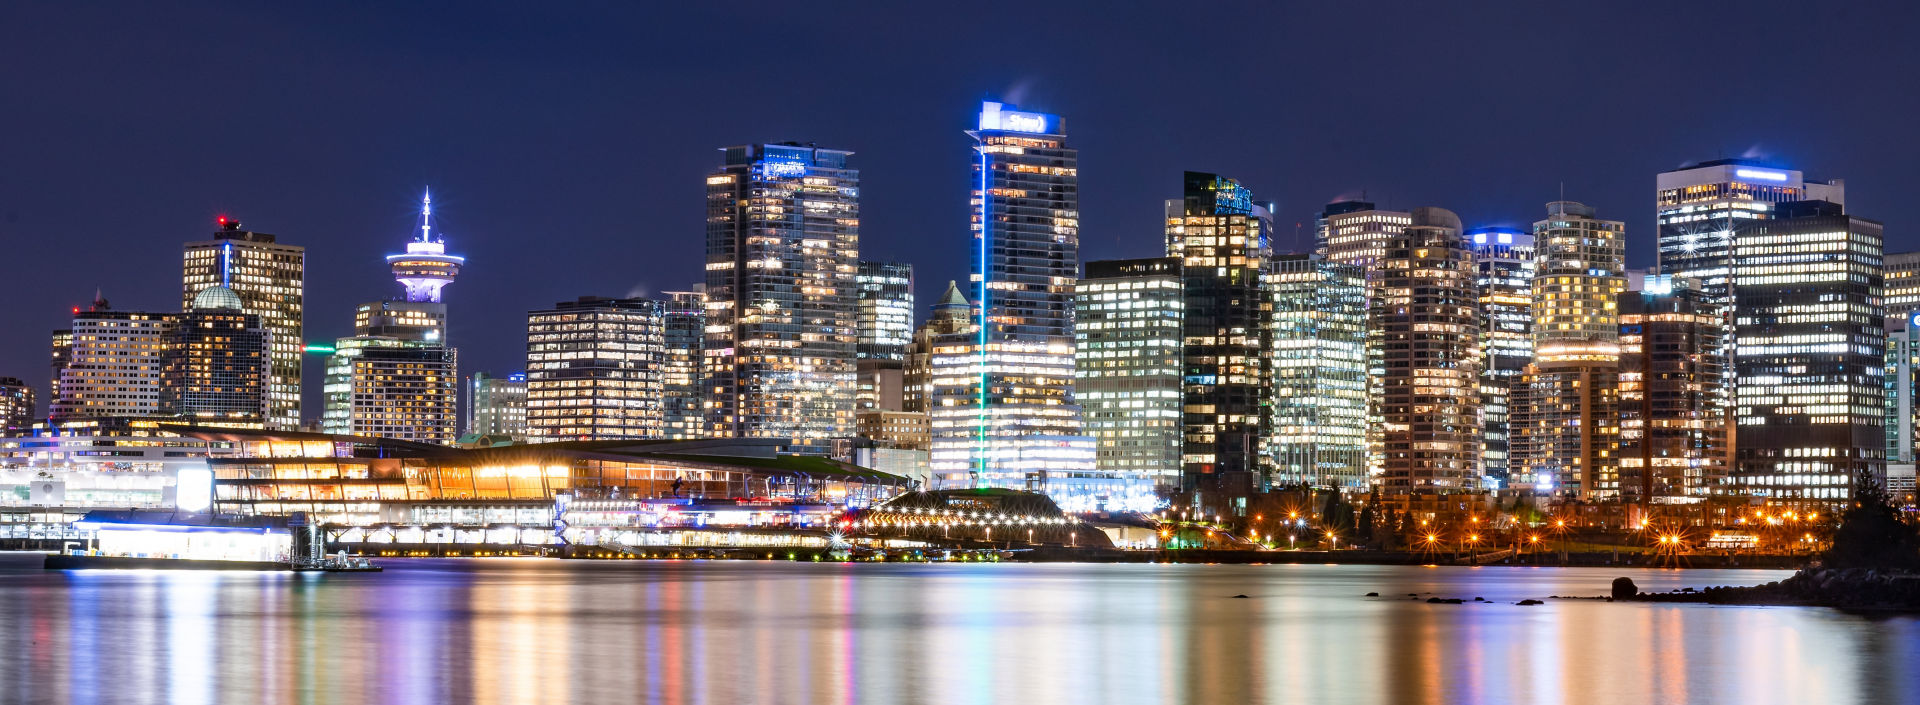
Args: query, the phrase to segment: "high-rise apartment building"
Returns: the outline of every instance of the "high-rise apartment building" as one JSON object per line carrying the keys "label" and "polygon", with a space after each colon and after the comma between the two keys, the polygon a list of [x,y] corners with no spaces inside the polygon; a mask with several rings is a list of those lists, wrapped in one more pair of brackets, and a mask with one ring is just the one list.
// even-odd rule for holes
{"label": "high-rise apartment building", "polygon": [[703,361],[706,321],[706,297],[702,286],[693,291],[665,292],[662,301],[664,357],[662,367],[663,396],[661,406],[665,438],[680,440],[707,438]]}
{"label": "high-rise apartment building", "polygon": [[469,376],[469,400],[465,434],[510,439],[516,442],[524,442],[528,437],[527,414],[527,379],[525,373],[516,372],[503,377],[481,372]]}
{"label": "high-rise apartment building", "polygon": [[199,425],[262,428],[266,420],[271,336],[257,315],[246,313],[238,295],[227,287],[211,286],[198,293],[187,311],[176,317],[167,363],[162,375],[162,414],[181,417]]}
{"label": "high-rise apartment building", "polygon": [[1403,232],[1388,239],[1370,288],[1368,336],[1371,350],[1378,350],[1378,396],[1372,400],[1381,421],[1380,453],[1382,472],[1376,484],[1388,494],[1472,491],[1479,488],[1481,475],[1480,378],[1480,325],[1472,248],[1462,236],[1460,219],[1449,210],[1424,206],[1413,211]]}
{"label": "high-rise apartment building", "polygon": [[1574,201],[1549,202],[1547,219],[1535,223],[1533,231],[1537,262],[1533,283],[1533,361],[1519,377],[1510,418],[1512,438],[1512,473],[1538,493],[1584,500],[1609,500],[1619,498],[1619,375],[1620,363],[1618,300],[1626,285],[1624,223],[1598,219],[1593,208]]}
{"label": "high-rise apartment building", "polygon": [[1267,302],[1261,278],[1270,252],[1268,239],[1273,227],[1269,207],[1254,201],[1250,191],[1236,181],[1209,173],[1185,172],[1183,198],[1166,202],[1165,234],[1168,257],[1181,259],[1185,302],[1183,349],[1184,403],[1183,490],[1240,495],[1267,489],[1261,456],[1267,433],[1270,388],[1267,370]]}
{"label": "high-rise apartment building", "polygon": [[0,432],[30,428],[36,418],[36,394],[32,385],[18,378],[10,377],[0,377]]}
{"label": "high-rise apartment building", "polygon": [[1502,227],[1480,227],[1466,232],[1474,250],[1481,317],[1483,366],[1480,382],[1483,412],[1484,474],[1503,483],[1507,481],[1510,450],[1509,421],[1511,388],[1533,358],[1532,286],[1536,268],[1533,234],[1518,229]]}
{"label": "high-rise apartment building", "polygon": [[1725,319],[1717,303],[1710,302],[1694,281],[1667,275],[1630,276],[1629,290],[1620,297],[1620,332],[1621,360],[1619,374],[1620,443],[1619,456],[1621,500],[1636,504],[1686,501],[1706,496],[1726,477],[1727,428],[1721,408],[1714,401],[1722,376],[1720,351]]}
{"label": "high-rise apartment building", "polygon": [[[1379,209],[1376,204],[1362,200],[1344,200],[1328,204],[1316,220],[1318,253],[1329,262],[1360,267],[1367,279],[1369,308],[1378,297],[1378,284],[1382,271],[1376,264],[1384,255],[1390,239],[1401,235],[1411,222],[1411,213]],[[1377,480],[1385,471],[1385,423],[1379,402],[1384,392],[1379,384],[1386,374],[1380,336],[1369,334],[1366,352],[1369,408],[1367,422],[1367,460],[1369,476]]]}
{"label": "high-rise apartment building", "polygon": [[1913,465],[1916,459],[1916,443],[1920,443],[1920,396],[1920,311],[1901,316],[1887,315],[1888,339],[1885,361],[1885,419],[1886,461],[1888,465]]}
{"label": "high-rise apartment building", "polygon": [[905,360],[906,350],[912,339],[914,302],[912,264],[861,260],[856,274],[858,342],[855,353],[859,359]]}
{"label": "high-rise apartment building", "polygon": [[708,433],[713,437],[790,438],[805,445],[847,435],[853,427],[854,362],[858,335],[856,282],[859,230],[859,174],[847,164],[851,152],[787,143],[726,147],[722,167],[707,177],[707,309],[705,357]]}
{"label": "high-rise apartment building", "polygon": [[112,310],[105,298],[97,298],[91,307],[73,313],[66,365],[61,369],[50,405],[50,420],[54,422],[85,418],[162,416],[162,377],[171,356],[175,319],[171,314]]}
{"label": "high-rise apartment building", "polygon": [[1183,429],[1183,321],[1187,308],[1180,258],[1088,261],[1085,274],[1077,283],[1076,326],[1077,354],[1076,397],[1083,407],[1086,430],[1096,441],[1095,465],[1099,472],[1134,481],[1138,491],[1131,495],[1135,508],[1151,508],[1156,491],[1171,491],[1181,486]]}
{"label": "high-rise apartment building", "polygon": [[217,222],[219,227],[208,240],[184,244],[181,308],[190,308],[194,297],[211,285],[229,287],[242,300],[244,313],[257,315],[270,336],[267,427],[274,430],[297,430],[301,423],[301,366],[305,343],[303,335],[304,290],[304,248],[278,242],[274,235],[243,230],[240,222],[222,217]]}
{"label": "high-rise apartment building", "polygon": [[1017,111],[998,103],[983,103],[974,137],[971,209],[973,283],[980,312],[973,340],[936,340],[932,357],[932,447],[930,469],[935,485],[946,487],[1013,487],[1045,492],[1065,507],[1091,507],[1101,495],[1125,490],[1128,483],[1095,472],[1092,439],[1083,435],[1081,410],[1074,397],[1073,289],[1078,267],[1078,204],[1077,151],[1067,145],[1064,121],[1056,115]]}
{"label": "high-rise apartment building", "polygon": [[1276,486],[1309,485],[1351,492],[1367,489],[1366,444],[1367,382],[1365,354],[1367,312],[1365,272],[1359,267],[1301,255],[1278,255],[1270,260],[1264,277],[1271,303],[1268,361],[1272,400],[1265,451],[1272,468],[1270,483]]}
{"label": "high-rise apartment building", "polygon": [[1733,296],[1735,301],[1736,457],[1725,491],[1786,502],[1836,503],[1847,499],[1857,473],[1885,471],[1884,399],[1886,335],[1882,300],[1882,225],[1847,213],[1841,204],[1822,200],[1775,203],[1770,218],[1739,224],[1733,238]]}
{"label": "high-rise apartment building", "polygon": [[552,308],[528,313],[527,365],[528,431],[533,441],[634,439],[663,437],[665,431],[661,405],[664,387],[665,321],[660,302],[646,299],[619,299],[583,297],[575,301],[558,303]]}

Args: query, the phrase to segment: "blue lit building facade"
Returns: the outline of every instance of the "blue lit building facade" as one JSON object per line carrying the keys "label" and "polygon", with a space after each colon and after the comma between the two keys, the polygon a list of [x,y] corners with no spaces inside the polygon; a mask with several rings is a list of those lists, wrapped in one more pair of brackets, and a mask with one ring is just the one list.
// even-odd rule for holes
{"label": "blue lit building facade", "polygon": [[707,177],[707,330],[704,350],[707,433],[714,438],[791,438],[804,445],[825,445],[828,439],[850,435],[854,427],[855,356],[858,332],[855,283],[859,234],[859,172],[848,165],[851,152],[790,143],[741,145],[724,149],[724,165]]}
{"label": "blue lit building facade", "polygon": [[933,352],[933,434],[930,467],[936,487],[1011,487],[1046,492],[1065,508],[1092,507],[1097,498],[1125,488],[1121,483],[1096,476],[1092,438],[1083,435],[1082,413],[1074,397],[1074,286],[1078,271],[1078,204],[1077,151],[1067,145],[1063,119],[1056,115],[1018,111],[998,103],[984,102],[973,137],[972,240],[972,283],[980,313],[972,342],[940,342]]}

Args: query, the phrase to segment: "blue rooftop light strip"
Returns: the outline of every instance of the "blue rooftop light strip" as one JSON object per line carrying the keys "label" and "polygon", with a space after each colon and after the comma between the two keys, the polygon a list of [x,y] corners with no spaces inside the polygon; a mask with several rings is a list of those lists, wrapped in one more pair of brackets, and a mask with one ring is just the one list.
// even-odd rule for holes
{"label": "blue rooftop light strip", "polygon": [[987,389],[988,383],[987,350],[989,311],[988,289],[991,267],[988,261],[990,232],[989,178],[990,172],[990,158],[983,138],[980,145],[981,165],[981,234],[979,248],[979,263],[981,278],[978,296],[980,303],[977,352],[980,378],[979,382],[976,427],[977,443],[976,452],[979,462],[975,483],[987,472]]}

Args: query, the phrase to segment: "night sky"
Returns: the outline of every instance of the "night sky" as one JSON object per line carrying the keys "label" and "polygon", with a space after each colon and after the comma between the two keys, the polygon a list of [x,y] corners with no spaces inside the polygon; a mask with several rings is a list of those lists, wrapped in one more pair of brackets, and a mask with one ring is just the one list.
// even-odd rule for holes
{"label": "night sky", "polygon": [[[1849,211],[1887,222],[1890,251],[1920,245],[1895,209],[1916,187],[1920,10],[1910,3],[1565,3],[1013,3],[443,3],[127,3],[13,2],[0,5],[0,242],[5,242],[5,305],[0,307],[0,376],[20,376],[46,389],[48,335],[100,288],[118,309],[175,310],[181,242],[205,238],[221,213],[307,249],[307,339],[320,342],[350,333],[352,306],[398,295],[382,257],[404,246],[422,188],[432,187],[440,229],[470,264],[446,293],[464,373],[522,367],[525,311],[582,295],[643,295],[702,280],[704,183],[726,144],[793,140],[852,150],[862,177],[862,256],[915,263],[921,312],[948,280],[966,277],[969,122],[984,98],[1063,115],[1081,158],[1082,260],[1160,255],[1162,200],[1179,195],[1183,169],[1225,173],[1278,205],[1279,249],[1310,249],[1312,216],[1329,199],[1362,194],[1394,209],[1434,204],[1456,210],[1469,225],[1527,224],[1560,192],[1628,225],[1630,265],[1651,264],[1654,173],[1695,160],[1752,155],[1848,183]],[[307,417],[317,418],[318,362],[309,360]]]}

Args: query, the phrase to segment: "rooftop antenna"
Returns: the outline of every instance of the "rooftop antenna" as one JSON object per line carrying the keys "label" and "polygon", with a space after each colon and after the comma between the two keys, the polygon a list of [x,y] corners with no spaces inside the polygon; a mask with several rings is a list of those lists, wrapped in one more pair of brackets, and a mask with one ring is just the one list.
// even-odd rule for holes
{"label": "rooftop antenna", "polygon": [[419,239],[420,242],[432,242],[430,231],[431,202],[430,189],[427,189],[423,197],[422,208],[420,214],[421,220],[420,229],[421,233]]}

